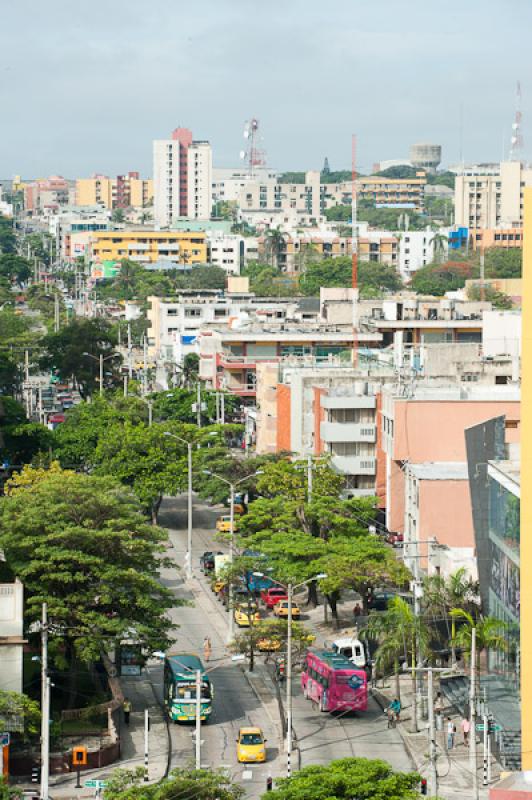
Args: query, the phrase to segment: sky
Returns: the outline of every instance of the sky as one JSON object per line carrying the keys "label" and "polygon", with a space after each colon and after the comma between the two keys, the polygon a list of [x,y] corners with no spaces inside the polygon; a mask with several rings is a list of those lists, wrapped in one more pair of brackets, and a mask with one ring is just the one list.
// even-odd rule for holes
{"label": "sky", "polygon": [[133,170],[152,175],[152,139],[166,138],[177,125],[191,128],[195,138],[211,141],[215,166],[239,166],[245,120],[258,117],[269,167],[281,170],[321,169],[326,155],[332,169],[351,168],[351,134],[356,133],[359,171],[368,172],[376,160],[407,157],[410,144],[425,140],[443,145],[443,164],[456,163],[462,154],[466,161],[498,160],[507,152],[515,109],[516,80],[522,80],[525,155],[532,155],[532,96],[531,57],[532,3],[528,0],[408,0],[105,0],[1,0],[0,51],[0,177],[42,177],[56,173],[72,179],[98,173],[114,175]]}

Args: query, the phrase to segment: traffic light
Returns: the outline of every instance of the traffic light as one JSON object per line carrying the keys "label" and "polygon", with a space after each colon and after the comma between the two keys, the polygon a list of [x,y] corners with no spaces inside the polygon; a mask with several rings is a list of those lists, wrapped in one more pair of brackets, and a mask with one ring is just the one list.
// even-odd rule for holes
{"label": "traffic light", "polygon": [[420,791],[421,795],[426,796],[427,794],[427,780],[424,778],[422,778],[421,781]]}

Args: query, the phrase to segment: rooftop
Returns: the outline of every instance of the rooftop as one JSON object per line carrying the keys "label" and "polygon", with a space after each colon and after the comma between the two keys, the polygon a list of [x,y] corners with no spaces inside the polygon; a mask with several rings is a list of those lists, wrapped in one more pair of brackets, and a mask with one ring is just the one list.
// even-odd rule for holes
{"label": "rooftop", "polygon": [[493,477],[500,477],[509,481],[516,486],[520,488],[520,461],[514,460],[500,460],[496,461],[488,461],[488,473]]}
{"label": "rooftop", "polygon": [[425,462],[418,464],[409,464],[407,468],[410,473],[415,477],[421,480],[468,480],[468,470],[466,462]]}

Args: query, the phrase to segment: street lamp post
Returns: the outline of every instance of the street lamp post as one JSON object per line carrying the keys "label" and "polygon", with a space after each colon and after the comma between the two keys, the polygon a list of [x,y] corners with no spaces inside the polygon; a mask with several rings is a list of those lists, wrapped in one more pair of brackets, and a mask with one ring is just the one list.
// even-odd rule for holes
{"label": "street lamp post", "polygon": [[[203,470],[204,473],[212,476],[228,485],[230,490],[230,547],[229,560],[231,564],[233,563],[234,547],[234,514],[235,492],[236,486],[258,475],[262,474],[263,470],[258,470],[236,481],[232,482],[216,473],[209,470]],[[233,590],[232,583],[230,580],[229,584],[228,601],[230,612],[228,637],[227,642],[230,643],[234,637],[234,620],[233,597]]]}

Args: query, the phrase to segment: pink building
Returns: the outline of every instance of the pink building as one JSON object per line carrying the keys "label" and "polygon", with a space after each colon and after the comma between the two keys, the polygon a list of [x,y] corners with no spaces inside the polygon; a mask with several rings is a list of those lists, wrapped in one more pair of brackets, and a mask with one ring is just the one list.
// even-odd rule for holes
{"label": "pink building", "polygon": [[[451,572],[463,565],[474,566],[474,538],[466,461],[465,429],[495,416],[506,416],[506,439],[508,443],[519,441],[520,409],[518,389],[512,386],[492,386],[417,388],[408,396],[398,394],[397,387],[383,387],[380,422],[383,447],[377,453],[377,459],[383,461],[385,474],[383,504],[386,509],[386,523],[389,530],[403,533],[405,541],[404,558],[412,569],[417,557],[421,567],[440,568],[442,572]],[[433,540],[434,546],[426,543]]]}
{"label": "pink building", "polygon": [[67,204],[69,200],[69,184],[67,180],[60,176],[51,176],[46,179],[40,179],[26,185],[24,189],[24,206],[26,211],[37,212],[47,208],[56,208],[57,206]]}

